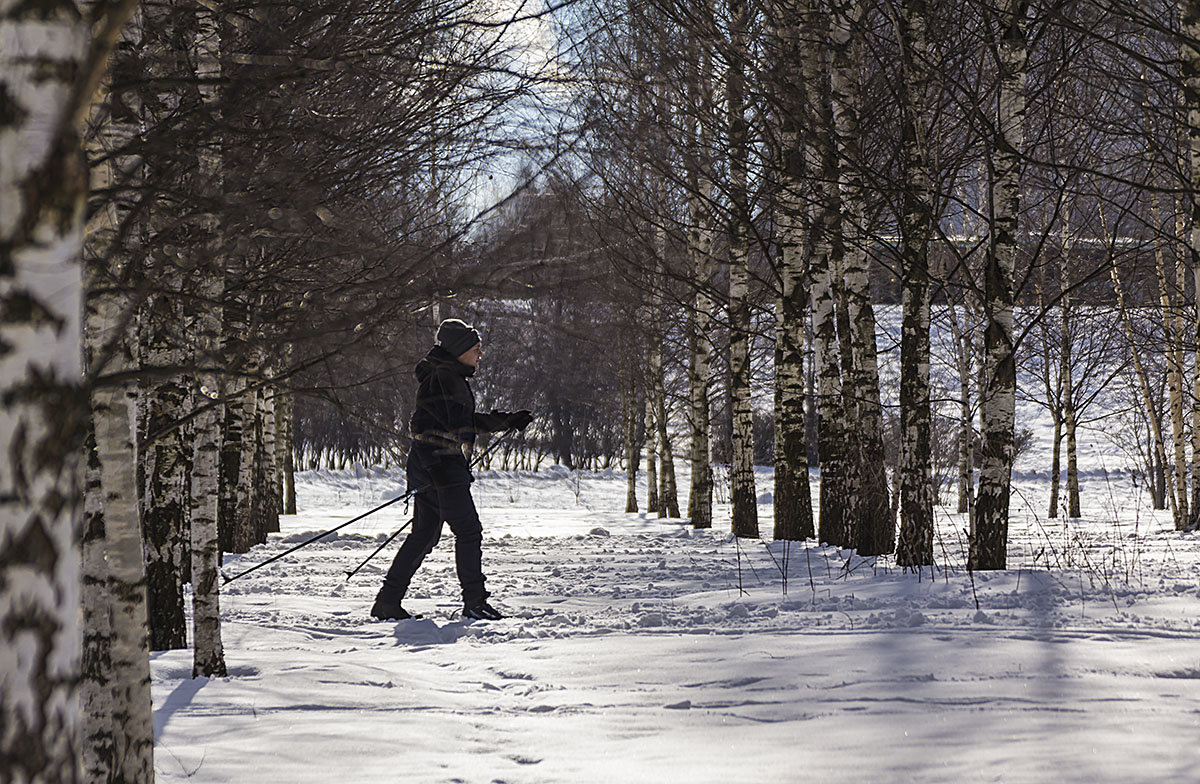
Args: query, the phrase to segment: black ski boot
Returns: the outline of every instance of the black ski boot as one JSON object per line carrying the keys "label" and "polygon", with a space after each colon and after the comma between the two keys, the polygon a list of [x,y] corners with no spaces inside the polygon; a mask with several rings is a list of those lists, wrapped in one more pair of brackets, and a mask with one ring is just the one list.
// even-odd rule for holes
{"label": "black ski boot", "polygon": [[462,616],[468,619],[473,620],[495,621],[503,619],[503,615],[485,600],[482,600],[469,606],[465,606],[462,612]]}
{"label": "black ski boot", "polygon": [[370,612],[371,616],[378,620],[397,621],[410,619],[415,617],[403,609],[398,601],[391,601],[377,597]]}

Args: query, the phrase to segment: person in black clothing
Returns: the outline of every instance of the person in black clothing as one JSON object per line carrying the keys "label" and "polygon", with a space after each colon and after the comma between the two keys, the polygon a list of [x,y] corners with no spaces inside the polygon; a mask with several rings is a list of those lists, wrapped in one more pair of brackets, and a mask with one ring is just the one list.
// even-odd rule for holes
{"label": "person in black clothing", "polygon": [[486,414],[476,413],[474,396],[467,380],[475,373],[482,355],[480,332],[456,318],[443,321],[436,334],[437,343],[415,367],[419,388],[410,427],[412,442],[406,466],[408,487],[415,490],[415,510],[412,529],[394,559],[370,612],[373,617],[383,620],[400,620],[412,617],[400,604],[417,569],[439,540],[444,520],[455,534],[456,565],[463,596],[463,616],[479,620],[499,620],[503,615],[488,603],[481,563],[482,528],[470,491],[470,461],[477,433],[523,429],[533,420],[529,410],[507,413],[494,410]]}

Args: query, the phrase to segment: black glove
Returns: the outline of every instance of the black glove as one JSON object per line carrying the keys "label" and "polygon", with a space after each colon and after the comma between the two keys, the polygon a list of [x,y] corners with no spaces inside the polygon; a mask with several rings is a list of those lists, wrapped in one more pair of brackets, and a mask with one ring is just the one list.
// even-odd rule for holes
{"label": "black glove", "polygon": [[509,414],[506,421],[506,429],[513,429],[524,430],[533,420],[533,416],[530,410],[521,410],[516,412]]}

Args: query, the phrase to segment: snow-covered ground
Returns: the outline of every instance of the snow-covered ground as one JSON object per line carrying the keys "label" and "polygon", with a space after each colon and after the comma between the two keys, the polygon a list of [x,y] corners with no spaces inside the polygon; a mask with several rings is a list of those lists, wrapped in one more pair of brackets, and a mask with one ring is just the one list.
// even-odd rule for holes
{"label": "snow-covered ground", "polygon": [[[1200,770],[1200,535],[1175,533],[1113,459],[1089,446],[1081,521],[1046,521],[1045,445],[1038,442],[1018,470],[1009,572],[968,576],[963,569],[964,516],[940,512],[937,568],[905,575],[888,559],[861,559],[832,548],[770,542],[772,505],[760,504],[764,541],[732,541],[724,530],[705,531],[624,512],[624,476],[551,470],[529,475],[484,473],[475,486],[485,530],[484,555],[490,590],[512,618],[496,623],[464,623],[459,617],[449,531],[415,580],[405,606],[425,619],[396,623],[371,621],[366,613],[396,543],[350,582],[344,576],[407,518],[398,505],[227,586],[222,598],[228,679],[191,679],[189,651],[155,654],[153,662],[159,782],[510,782],[1197,782]],[[225,565],[228,575],[282,551],[301,534],[326,529],[398,493],[403,483],[395,472],[360,469],[300,475],[301,515],[283,519],[284,534]],[[769,499],[770,473],[761,472],[759,492]]]}

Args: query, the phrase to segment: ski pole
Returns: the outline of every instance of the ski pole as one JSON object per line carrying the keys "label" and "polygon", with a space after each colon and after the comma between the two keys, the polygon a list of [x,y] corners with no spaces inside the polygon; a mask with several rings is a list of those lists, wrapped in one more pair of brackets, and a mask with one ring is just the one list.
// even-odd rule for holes
{"label": "ski pole", "polygon": [[473,469],[477,466],[488,456],[495,450],[498,445],[513,434],[519,432],[514,428],[510,428],[494,439],[490,445],[482,452],[472,460],[469,467]]}
{"label": "ski pole", "polygon": [[357,566],[352,570],[346,571],[346,580],[349,580],[363,568],[377,555],[401,533],[413,523],[414,518],[409,520],[406,524],[390,535],[382,544]]}
{"label": "ski pole", "polygon": [[[413,523],[416,518],[413,518],[392,534],[364,560],[352,570],[347,571],[347,581],[362,569],[401,533]],[[496,438],[481,454],[472,460],[470,467],[472,468],[479,464],[484,458],[494,450],[496,446],[513,433],[518,432],[514,429],[509,429]],[[421,488],[412,492],[414,495],[423,491],[428,488]]]}
{"label": "ski pole", "polygon": [[222,571],[223,584],[227,584],[232,581],[251,573],[262,567],[274,562],[304,547],[344,528],[401,500],[407,499],[413,493],[406,493],[382,504],[352,519],[333,528],[316,535],[285,551],[257,565],[230,577],[226,577]]}
{"label": "ski pole", "polygon": [[[253,567],[237,574],[232,577],[226,577],[222,571],[223,584],[227,584],[232,581],[251,573],[329,535],[338,531],[398,501],[406,499],[428,488],[423,487],[415,490],[411,490],[402,495],[388,501],[348,521],[321,533]],[[511,429],[506,431],[500,436],[482,453],[470,464],[472,468],[494,449],[506,437],[518,431]],[[371,556],[348,575],[347,579],[360,569],[384,547],[380,546]],[[384,546],[391,541],[413,521],[411,520],[386,540]]]}

